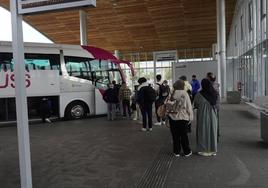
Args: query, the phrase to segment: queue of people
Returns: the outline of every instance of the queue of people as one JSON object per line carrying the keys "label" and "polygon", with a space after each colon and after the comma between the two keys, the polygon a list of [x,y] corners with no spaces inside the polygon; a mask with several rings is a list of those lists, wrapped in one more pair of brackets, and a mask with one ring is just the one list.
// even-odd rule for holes
{"label": "queue of people", "polygon": [[[117,108],[122,108],[124,118],[129,118],[133,117],[133,120],[138,120],[141,113],[142,125],[141,131],[153,131],[153,125],[158,126],[166,124],[168,121],[173,141],[173,152],[176,157],[182,155],[188,157],[192,155],[192,150],[189,142],[188,135],[191,131],[191,125],[194,118],[194,108],[197,112],[196,121],[196,128],[197,154],[204,156],[214,156],[217,152],[217,144],[219,140],[219,85],[216,81],[216,77],[212,73],[208,73],[206,78],[202,79],[201,84],[197,79],[196,75],[192,75],[192,79],[189,83],[186,76],[181,76],[173,85],[173,90],[170,89],[167,80],[162,80],[162,75],[156,75],[156,81],[154,85],[149,84],[146,78],[142,77],[138,79],[138,84],[134,88],[133,93],[124,81],[121,87],[115,86],[115,83],[109,84],[109,88],[104,92],[103,98],[107,102],[108,116],[108,120],[114,120]],[[155,110],[156,122],[153,123],[153,105],[154,103]]]}

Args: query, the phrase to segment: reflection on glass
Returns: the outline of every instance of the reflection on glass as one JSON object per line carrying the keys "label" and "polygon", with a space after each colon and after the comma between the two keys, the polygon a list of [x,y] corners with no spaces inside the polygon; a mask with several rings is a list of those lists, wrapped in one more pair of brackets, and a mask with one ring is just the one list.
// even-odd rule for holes
{"label": "reflection on glass", "polygon": [[153,68],[154,66],[154,62],[152,61],[147,61],[147,67],[149,68]]}
{"label": "reflection on glass", "polygon": [[146,62],[140,62],[140,68],[146,68],[147,66],[146,67]]}

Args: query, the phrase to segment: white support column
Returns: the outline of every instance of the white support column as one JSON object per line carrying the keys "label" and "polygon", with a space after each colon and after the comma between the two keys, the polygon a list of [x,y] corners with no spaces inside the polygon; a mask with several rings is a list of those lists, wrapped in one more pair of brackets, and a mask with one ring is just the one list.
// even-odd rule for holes
{"label": "white support column", "polygon": [[153,68],[154,74],[154,82],[155,84],[157,80],[156,79],[156,70],[157,72],[156,67],[157,62],[156,64],[157,60],[157,57],[158,59],[157,54],[155,51],[153,54],[154,60],[154,64]]}
{"label": "white support column", "polygon": [[32,181],[31,164],[30,149],[29,138],[28,115],[26,93],[25,75],[24,54],[23,34],[22,25],[22,16],[18,15],[17,8],[17,1],[10,0],[10,5],[12,25],[12,38],[13,56],[15,68],[15,83],[16,105],[17,122],[18,138],[19,156],[20,170],[21,188],[32,188]]}
{"label": "white support column", "polygon": [[83,45],[88,45],[87,36],[87,12],[84,10],[79,10],[80,22],[80,44]]}
{"label": "white support column", "polygon": [[227,86],[226,81],[226,33],[225,14],[225,0],[217,0],[217,27],[218,53],[218,78],[219,76],[218,80],[221,86],[221,96],[224,98],[226,98],[226,89],[227,91],[226,84]]}
{"label": "white support column", "polygon": [[[120,54],[119,50],[114,50],[114,56],[118,59],[120,59]],[[117,74],[116,74],[114,78],[118,83],[118,79],[119,81],[120,79]],[[125,75],[125,79],[126,79],[125,81],[127,81],[127,79],[128,76]],[[135,85],[133,84],[134,82],[132,78],[132,80],[132,85]],[[122,66],[121,67],[122,69]]]}
{"label": "white support column", "polygon": [[120,59],[119,50],[115,50],[114,52],[114,56],[118,59]]}

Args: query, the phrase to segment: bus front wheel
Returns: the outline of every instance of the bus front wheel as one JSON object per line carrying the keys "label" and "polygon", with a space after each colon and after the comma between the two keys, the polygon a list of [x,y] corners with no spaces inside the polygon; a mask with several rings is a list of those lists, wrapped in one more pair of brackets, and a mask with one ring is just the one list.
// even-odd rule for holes
{"label": "bus front wheel", "polygon": [[68,119],[78,119],[86,117],[86,116],[88,112],[88,108],[87,110],[86,104],[82,103],[84,102],[77,101],[73,101],[75,102],[70,103],[67,107],[65,111],[65,117]]}

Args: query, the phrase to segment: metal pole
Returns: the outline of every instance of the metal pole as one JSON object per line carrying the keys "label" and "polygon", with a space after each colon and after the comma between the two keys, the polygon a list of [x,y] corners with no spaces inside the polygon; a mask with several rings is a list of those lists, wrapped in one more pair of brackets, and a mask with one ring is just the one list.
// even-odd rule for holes
{"label": "metal pole", "polygon": [[114,56],[118,59],[120,59],[119,50],[115,50],[114,52]]}
{"label": "metal pole", "polygon": [[10,0],[10,5],[12,25],[12,38],[13,56],[15,68],[15,84],[16,104],[17,122],[18,138],[19,154],[20,170],[21,188],[32,188],[32,181],[31,164],[30,151],[29,136],[28,115],[26,94],[25,77],[24,53],[23,35],[22,24],[22,16],[17,14],[17,1]]}
{"label": "metal pole", "polygon": [[223,98],[226,98],[226,33],[225,14],[225,0],[217,0],[217,32],[218,38],[217,36],[218,44],[218,56],[219,54],[218,63],[218,75],[219,79],[218,79],[221,86],[221,94]]}
{"label": "metal pole", "polygon": [[154,59],[154,64],[153,68],[154,74],[154,83],[156,83],[156,67],[157,63],[156,65],[157,58],[157,54],[159,53],[155,52],[153,53]]}
{"label": "metal pole", "polygon": [[87,12],[83,10],[79,10],[80,22],[80,44],[83,45],[88,45],[87,36]]}

